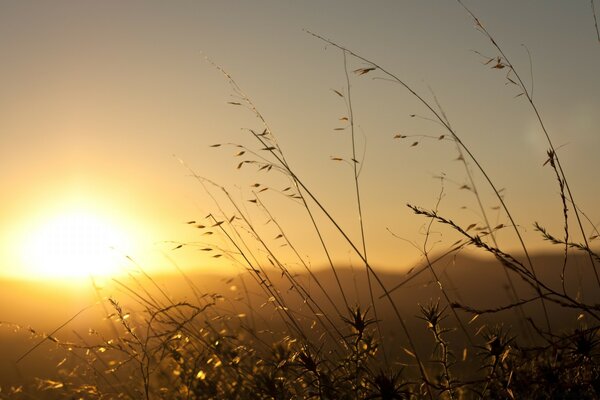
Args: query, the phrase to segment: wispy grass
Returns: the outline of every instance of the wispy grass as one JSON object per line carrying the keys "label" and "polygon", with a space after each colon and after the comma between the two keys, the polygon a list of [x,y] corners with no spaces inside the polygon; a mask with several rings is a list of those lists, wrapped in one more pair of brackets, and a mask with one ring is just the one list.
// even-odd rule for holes
{"label": "wispy grass", "polygon": [[[191,277],[180,271],[194,299],[176,300],[139,265],[137,274],[115,282],[128,302],[112,298],[102,300],[112,310],[107,317],[116,331],[110,337],[93,330],[77,343],[60,340],[56,335],[69,321],[50,334],[36,336],[56,343],[76,365],[62,374],[60,379],[40,379],[38,390],[65,398],[228,399],[379,399],[598,398],[600,394],[600,306],[569,285],[566,276],[573,250],[587,256],[586,280],[593,280],[600,289],[597,269],[600,255],[589,245],[599,238],[598,229],[577,204],[546,124],[533,97],[533,74],[528,85],[499,43],[470,9],[457,0],[497,55],[487,58],[485,65],[503,73],[508,85],[517,89],[517,102],[524,99],[537,121],[548,146],[548,165],[557,180],[564,229],[559,238],[535,221],[533,226],[547,242],[561,249],[563,256],[559,289],[534,263],[515,217],[484,164],[454,128],[435,95],[431,101],[396,73],[336,42],[313,32],[308,34],[342,54],[345,90],[334,92],[345,102],[351,154],[346,155],[352,170],[349,178],[359,227],[345,228],[290,162],[267,120],[233,77],[220,66],[213,64],[229,83],[235,97],[230,105],[251,111],[259,125],[245,130],[254,144],[212,143],[213,150],[234,149],[236,169],[253,169],[263,181],[251,183],[247,197],[237,198],[225,187],[201,175],[181,161],[212,202],[212,213],[186,222],[203,240],[193,243],[175,243],[173,251],[188,246],[238,267],[244,294],[238,297],[200,291]],[[425,108],[425,118],[444,128],[444,133],[430,138],[452,142],[465,171],[468,192],[475,198],[481,220],[464,227],[439,210],[444,198],[444,180],[434,209],[408,204],[409,209],[426,219],[423,243],[411,242],[424,257],[424,265],[408,272],[402,283],[392,285],[371,263],[360,175],[363,162],[355,135],[353,80],[375,74],[405,91]],[[500,267],[510,294],[505,304],[492,307],[465,303],[456,292],[448,290],[437,265],[446,257],[454,256],[469,247],[492,256]],[[272,210],[266,193],[277,193],[305,216],[307,225],[319,244],[334,291],[321,273],[316,273],[276,212]],[[369,297],[366,303],[343,280],[343,266],[337,265],[330,235],[342,240],[361,264]],[[408,283],[429,272],[437,294],[427,303],[411,305],[421,316],[409,315],[401,296]],[[435,226],[458,234],[459,240],[434,254],[430,240]],[[489,190],[506,223],[492,226],[481,191]],[[507,253],[495,234],[502,229],[510,230],[522,248],[520,254]],[[576,316],[567,332],[556,327],[564,309]],[[27,398],[27,389],[11,388],[0,395]],[[506,312],[513,312],[516,326],[502,324]],[[422,319],[420,332],[410,328],[407,320]],[[423,349],[421,337],[427,335],[429,347]],[[401,334],[394,338],[388,332],[390,326]],[[352,62],[362,63],[360,68],[350,71]],[[21,359],[38,349],[34,345]],[[421,143],[411,138],[410,148]]]}

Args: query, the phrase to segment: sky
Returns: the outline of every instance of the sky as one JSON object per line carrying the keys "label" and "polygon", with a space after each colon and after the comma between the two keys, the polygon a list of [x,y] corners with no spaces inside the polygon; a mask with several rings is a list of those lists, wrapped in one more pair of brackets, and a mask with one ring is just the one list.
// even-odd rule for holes
{"label": "sky", "polygon": [[[506,69],[495,69],[484,62],[498,54],[456,0],[341,1],[41,1],[0,1],[0,198],[0,275],[24,277],[53,274],[66,259],[83,272],[89,271],[80,264],[115,263],[125,268],[132,263],[156,271],[173,271],[174,265],[187,270],[218,272],[235,265],[231,244],[220,233],[209,238],[198,226],[211,213],[221,220],[242,212],[290,265],[300,264],[289,248],[280,250],[274,225],[253,200],[261,187],[272,188],[257,195],[306,263],[319,268],[326,260],[305,208],[280,192],[290,181],[276,171],[259,171],[251,164],[235,168],[251,154],[235,156],[241,148],[212,144],[232,143],[247,146],[266,156],[247,129],[262,131],[264,127],[249,108],[232,104],[240,101],[227,79],[212,63],[228,72],[264,117],[291,167],[357,246],[362,248],[352,164],[331,159],[352,159],[352,140],[348,124],[346,67],[349,73],[365,241],[370,263],[388,271],[411,267],[425,247],[430,252],[443,251],[459,237],[453,231],[435,224],[425,236],[428,220],[406,208],[406,202],[433,209],[439,201],[439,213],[465,226],[482,220],[474,194],[461,188],[469,181],[452,140],[436,140],[444,132],[431,113],[408,92],[376,70],[360,75],[351,71],[372,66],[349,56],[345,64],[343,52],[306,32],[319,34],[392,72],[433,105],[437,102],[461,139],[502,192],[529,250],[551,249],[531,227],[536,220],[559,236],[563,225],[561,201],[555,175],[545,162],[548,146],[530,105],[506,79]],[[464,1],[503,49],[527,85],[557,150],[574,197],[593,225],[600,223],[597,206],[600,190],[597,180],[600,118],[600,52],[590,3],[553,0],[509,1]],[[361,264],[324,216],[310,203],[337,265]],[[469,159],[481,198],[492,225],[509,223],[485,181]],[[242,210],[236,213],[216,189],[216,204],[189,171],[225,187]],[[519,251],[514,231],[504,228],[496,236],[503,250]],[[219,248],[226,257],[213,258]],[[242,220],[233,222],[242,231]]]}

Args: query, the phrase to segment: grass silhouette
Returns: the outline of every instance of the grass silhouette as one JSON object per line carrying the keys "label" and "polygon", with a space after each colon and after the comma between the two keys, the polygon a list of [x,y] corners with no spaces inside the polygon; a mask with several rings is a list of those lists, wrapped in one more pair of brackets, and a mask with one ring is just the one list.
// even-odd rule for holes
{"label": "grass silhouette", "polygon": [[[238,169],[252,168],[274,184],[254,183],[249,199],[239,200],[226,188],[202,176],[182,162],[214,203],[214,211],[203,219],[187,222],[205,238],[201,243],[178,243],[174,248],[193,247],[216,258],[224,257],[241,269],[236,281],[244,288],[242,297],[203,292],[183,273],[194,300],[177,301],[142,269],[128,280],[116,282],[139,309],[132,313],[116,298],[107,299],[114,331],[110,336],[94,331],[77,342],[67,342],[51,334],[37,334],[65,349],[70,365],[59,380],[39,378],[38,389],[50,397],[65,398],[226,399],[496,399],[600,398],[600,306],[568,281],[569,261],[575,251],[587,257],[582,279],[593,282],[595,293],[600,289],[598,270],[600,255],[591,246],[600,234],[578,206],[550,134],[534,100],[531,87],[490,32],[472,12],[458,0],[497,55],[486,59],[485,65],[505,74],[506,83],[515,88],[534,114],[548,146],[546,166],[555,174],[562,207],[563,231],[559,237],[535,221],[535,229],[553,246],[561,249],[563,260],[558,286],[541,273],[523,239],[519,226],[488,170],[452,126],[436,98],[432,102],[387,68],[313,32],[308,34],[343,54],[346,88],[335,93],[345,104],[351,152],[347,157],[335,157],[331,160],[350,164],[359,236],[352,236],[286,158],[285,154],[268,122],[250,98],[223,68],[213,63],[231,85],[235,98],[231,105],[251,110],[261,127],[247,130],[253,145],[214,143],[213,148],[234,148]],[[427,221],[423,243],[417,246],[425,261],[423,268],[409,272],[403,283],[392,286],[370,262],[365,232],[359,155],[355,131],[352,80],[373,74],[399,85],[424,106],[430,117],[444,129],[444,134],[428,139],[453,141],[469,182],[466,188],[478,204],[482,221],[464,227],[439,212],[444,187],[433,210],[414,205],[407,206]],[[442,257],[455,255],[469,246],[492,256],[500,267],[510,302],[494,307],[465,303],[456,293],[449,291],[435,265]],[[316,274],[261,194],[269,190],[300,206],[324,253],[333,287],[324,282],[323,274]],[[365,280],[367,300],[362,300],[342,276],[342,268],[334,262],[333,249],[328,243],[330,234],[342,240],[362,264],[353,278]],[[409,315],[397,296],[409,280],[426,275],[437,286],[437,297],[419,305],[420,316]],[[431,254],[429,242],[433,225],[449,229],[460,238],[439,254]],[[508,223],[492,226],[480,190],[491,190]],[[496,234],[501,230],[510,230],[521,246],[521,254],[510,254],[503,250]],[[578,316],[567,331],[555,327],[563,309]],[[0,392],[2,398],[28,398],[26,387]],[[396,135],[397,140],[409,139],[408,146],[422,145],[423,138]],[[250,214],[257,213],[269,221],[268,230],[255,222]],[[499,315],[514,314],[515,326],[502,325]],[[424,321],[417,333],[406,324],[410,318]],[[349,71],[350,61],[359,61],[364,67]],[[386,333],[390,325],[399,332],[393,339]],[[478,183],[471,168],[484,178]],[[473,321],[484,320],[478,327]]]}

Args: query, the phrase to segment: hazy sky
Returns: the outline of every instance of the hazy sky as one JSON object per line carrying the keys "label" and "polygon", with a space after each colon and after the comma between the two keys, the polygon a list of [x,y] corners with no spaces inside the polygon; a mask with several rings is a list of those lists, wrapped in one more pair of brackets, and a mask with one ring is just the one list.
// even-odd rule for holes
{"label": "hazy sky", "polygon": [[[224,76],[205,60],[207,56],[230,73],[264,115],[292,167],[355,241],[360,244],[352,168],[330,157],[351,158],[350,130],[336,131],[347,114],[344,100],[332,91],[347,93],[342,52],[307,34],[305,29],[332,39],[395,73],[431,102],[434,93],[453,127],[486,169],[505,197],[531,249],[544,248],[541,238],[531,230],[537,220],[560,235],[562,207],[553,171],[545,163],[547,146],[531,108],[505,80],[506,70],[492,69],[474,50],[491,57],[498,55],[457,2],[449,0],[341,1],[32,1],[0,1],[0,222],[0,271],[8,274],[27,268],[23,260],[33,233],[55,216],[81,208],[118,227],[131,238],[132,246],[118,249],[149,268],[168,264],[163,251],[182,266],[217,269],[228,265],[228,259],[212,259],[196,249],[169,250],[178,242],[209,240],[184,222],[201,219],[217,208],[174,156],[182,159],[200,175],[226,186],[262,230],[268,218],[253,208],[250,185],[256,182],[282,190],[286,179],[248,166],[236,171],[238,148],[210,148],[211,143],[240,143],[256,146],[244,128],[263,129],[247,109],[226,104],[237,99]],[[425,220],[405,207],[406,202],[433,208],[442,187],[436,175],[447,174],[439,212],[464,225],[481,221],[475,197],[459,187],[468,182],[453,141],[422,138],[393,139],[395,134],[437,136],[446,133],[402,86],[380,79],[384,75],[375,71],[362,76],[351,73],[352,104],[355,118],[367,246],[373,264],[393,268],[407,265],[420,255],[409,243],[390,234],[422,244]],[[504,49],[529,86],[561,158],[576,200],[595,225],[599,223],[598,151],[600,147],[600,51],[589,1],[465,1]],[[324,259],[302,207],[269,190],[260,196],[308,261],[319,266]],[[492,223],[508,223],[505,216],[492,210],[497,204],[479,173],[474,173]],[[337,262],[356,262],[346,247],[337,247],[335,232],[325,229]],[[443,249],[457,238],[450,231],[434,226],[434,251]],[[514,233],[504,229],[498,237],[504,249],[515,249]],[[370,66],[349,57],[349,70]]]}

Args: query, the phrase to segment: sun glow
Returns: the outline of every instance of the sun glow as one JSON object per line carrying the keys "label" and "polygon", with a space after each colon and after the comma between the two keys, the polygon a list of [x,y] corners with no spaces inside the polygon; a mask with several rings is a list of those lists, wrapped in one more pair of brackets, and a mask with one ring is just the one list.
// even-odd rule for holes
{"label": "sun glow", "polygon": [[62,214],[48,220],[27,236],[22,245],[22,259],[26,269],[25,274],[30,278],[77,278],[93,276],[106,276],[118,274],[121,270],[120,266],[124,260],[123,251],[130,247],[130,240],[123,230],[119,229],[116,225],[98,215],[84,211],[75,211]]}

